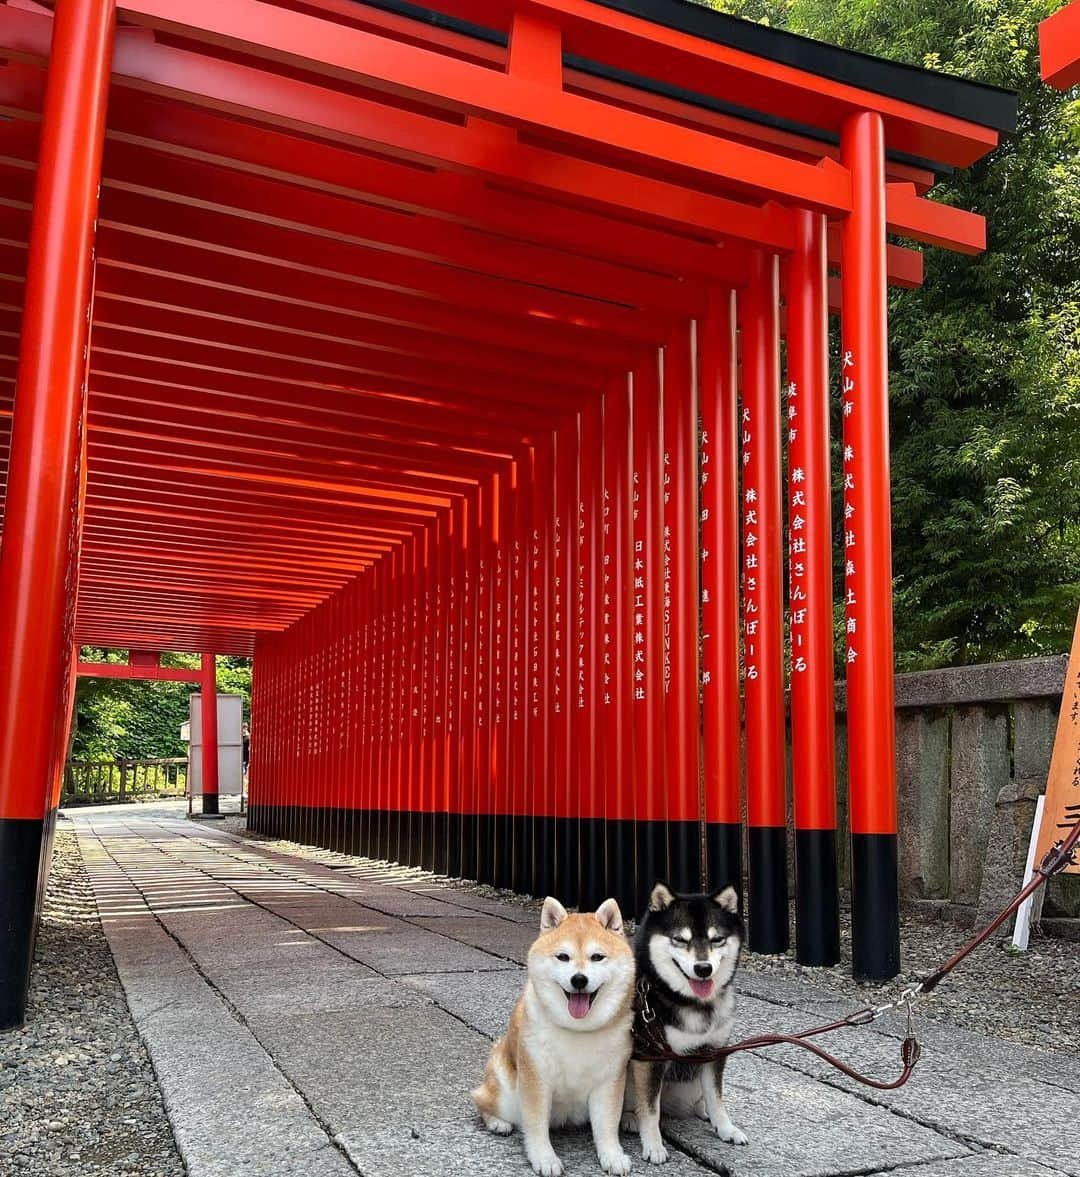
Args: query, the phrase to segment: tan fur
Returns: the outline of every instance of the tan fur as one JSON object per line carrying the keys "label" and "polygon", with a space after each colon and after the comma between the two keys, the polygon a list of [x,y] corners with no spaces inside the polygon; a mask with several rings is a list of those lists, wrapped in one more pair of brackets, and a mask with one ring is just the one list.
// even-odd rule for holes
{"label": "tan fur", "polygon": [[[615,903],[609,900],[594,914],[568,915],[555,900],[546,901],[541,934],[529,950],[527,982],[512,1013],[507,1031],[493,1046],[481,1085],[472,1093],[476,1107],[490,1130],[502,1134],[521,1128],[530,1165],[543,1177],[558,1177],[563,1169],[550,1143],[550,1126],[591,1122],[602,1169],[619,1174],[629,1171],[629,1160],[619,1144],[617,1133],[630,1048],[634,970],[632,951],[621,931],[622,921]],[[572,976],[585,976],[594,998],[585,1017],[576,1019],[570,1014],[567,994],[573,991]]]}

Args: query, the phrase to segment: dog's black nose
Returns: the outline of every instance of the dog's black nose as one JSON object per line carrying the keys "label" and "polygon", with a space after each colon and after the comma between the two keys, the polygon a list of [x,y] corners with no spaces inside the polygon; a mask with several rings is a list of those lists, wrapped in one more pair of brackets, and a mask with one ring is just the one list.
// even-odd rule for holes
{"label": "dog's black nose", "polygon": [[705,962],[699,962],[694,964],[694,970],[696,975],[701,978],[707,978],[713,973],[713,967],[711,963]]}
{"label": "dog's black nose", "polygon": [[584,989],[588,983],[588,977],[582,973],[576,973],[571,978],[571,983],[574,988],[578,990]]}

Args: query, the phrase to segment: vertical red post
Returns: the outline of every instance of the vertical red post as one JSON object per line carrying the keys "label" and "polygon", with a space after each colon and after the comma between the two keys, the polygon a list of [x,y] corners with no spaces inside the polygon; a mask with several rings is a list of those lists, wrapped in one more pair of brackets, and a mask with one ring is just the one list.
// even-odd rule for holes
{"label": "vertical red post", "polygon": [[786,736],[783,660],[783,577],[780,418],[778,259],[757,251],[752,258],[749,280],[739,307],[742,342],[743,399],[741,421],[743,476],[743,584],[746,774],[749,866],[749,948],[756,952],[779,953],[788,947],[785,766]]}
{"label": "vertical red post", "polygon": [[856,978],[889,979],[899,971],[899,956],[889,441],[884,130],[880,114],[863,112],[848,117],[842,129],[841,161],[851,174],[853,192],[852,211],[844,221],[842,251],[842,362],[843,480],[849,788],[852,853],[853,969]]}
{"label": "vertical red post", "polygon": [[629,374],[615,381],[605,397],[603,457],[604,465],[603,511],[602,617],[604,625],[601,666],[601,697],[606,733],[604,761],[607,817],[605,825],[608,894],[614,895],[624,910],[633,911],[636,905],[635,816],[634,777],[637,769],[633,752],[633,578],[631,414],[631,378]]}
{"label": "vertical red post", "polygon": [[693,369],[692,324],[679,323],[664,349],[664,439],[665,639],[669,656],[666,689],[668,776],[669,881],[681,891],[698,891],[701,886],[700,830],[701,820],[701,741],[699,637],[700,582],[698,477],[698,391]]}
{"label": "vertical red post", "polygon": [[741,706],[739,661],[740,513],[738,477],[739,439],[735,299],[734,291],[714,289],[710,292],[699,335],[701,406],[701,552],[702,676],[705,836],[708,888],[720,888],[729,883],[742,890],[741,763]]}
{"label": "vertical red post", "polygon": [[566,904],[576,904],[578,895],[578,799],[576,791],[575,659],[576,613],[576,537],[579,460],[576,415],[561,423],[556,440],[556,491],[553,563],[553,678],[552,685],[555,739],[555,760],[553,768],[555,809],[555,892]]}
{"label": "vertical red post", "polygon": [[792,762],[796,861],[796,954],[800,964],[828,966],[837,963],[840,953],[836,844],[835,727],[833,681],[832,547],[829,422],[826,220],[823,215],[800,210],[794,214],[796,241],[788,266],[786,287],[788,376],[786,426],[788,454],[789,588]]}
{"label": "vertical red post", "polygon": [[579,800],[579,905],[592,911],[605,899],[604,816],[606,800],[601,791],[599,773],[599,736],[598,677],[601,629],[597,591],[600,574],[602,462],[602,405],[597,397],[585,404],[579,417],[579,490],[574,549],[576,633],[574,667],[574,713],[578,734],[578,777],[576,787]]}
{"label": "vertical red post", "polygon": [[201,658],[200,709],[202,740],[201,760],[202,778],[202,813],[212,815],[219,813],[218,744],[218,724],[216,678],[216,656],[212,653],[204,653]]}
{"label": "vertical red post", "polygon": [[527,695],[531,752],[529,766],[532,777],[532,876],[534,894],[550,895],[555,889],[555,801],[553,735],[555,728],[552,688],[555,634],[551,622],[554,605],[553,576],[555,512],[555,448],[553,432],[547,432],[536,445],[533,481],[533,524],[531,540],[531,580],[529,606],[531,636],[529,653]]}
{"label": "vertical red post", "polygon": [[632,684],[634,705],[635,809],[637,841],[637,911],[643,909],[654,882],[668,876],[663,647],[663,444],[658,351],[649,351],[633,376],[632,424],[633,630]]}
{"label": "vertical red post", "polygon": [[55,18],[42,120],[22,322],[0,568],[0,786],[0,1030],[23,1021],[34,942],[37,896],[48,874],[42,848],[50,815],[46,813],[64,717],[62,698],[65,672],[72,650],[73,586],[79,547],[79,466],[85,418],[85,350],[88,338],[92,256],[114,26],[113,0],[60,4]]}

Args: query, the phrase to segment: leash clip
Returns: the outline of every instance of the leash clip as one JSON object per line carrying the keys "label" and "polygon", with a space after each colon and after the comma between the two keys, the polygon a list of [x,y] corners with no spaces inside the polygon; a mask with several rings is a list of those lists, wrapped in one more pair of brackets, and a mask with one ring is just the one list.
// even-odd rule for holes
{"label": "leash clip", "polygon": [[649,986],[646,978],[641,978],[637,985],[637,989],[641,1002],[641,1006],[640,1013],[642,1022],[647,1025],[653,1022],[657,1016],[649,1004],[647,994]]}

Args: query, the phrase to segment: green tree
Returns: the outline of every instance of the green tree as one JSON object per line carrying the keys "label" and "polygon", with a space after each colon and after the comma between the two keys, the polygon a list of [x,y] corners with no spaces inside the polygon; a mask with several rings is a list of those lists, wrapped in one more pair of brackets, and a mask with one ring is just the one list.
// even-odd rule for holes
{"label": "green tree", "polygon": [[988,251],[975,258],[927,248],[923,288],[890,294],[890,319],[895,595],[898,666],[905,668],[1044,654],[1066,649],[1080,592],[1080,101],[1044,87],[1038,75],[1038,23],[1061,4],[1039,0],[732,0],[712,6],[850,48],[1019,91],[1019,130],[985,159],[936,185],[934,198],[983,213],[988,219]]}

